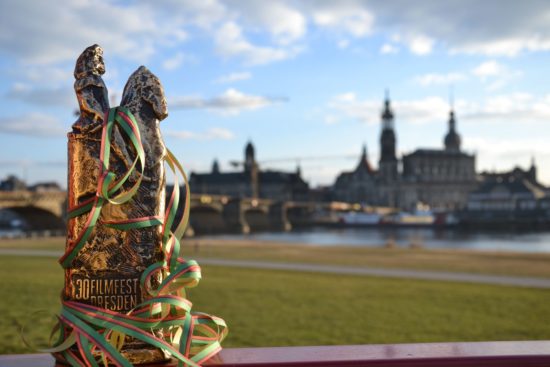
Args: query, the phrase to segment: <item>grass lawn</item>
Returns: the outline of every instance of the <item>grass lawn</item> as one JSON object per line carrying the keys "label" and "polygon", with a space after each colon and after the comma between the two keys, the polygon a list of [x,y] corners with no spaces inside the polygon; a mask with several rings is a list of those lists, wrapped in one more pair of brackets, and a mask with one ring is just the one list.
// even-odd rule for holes
{"label": "grass lawn", "polygon": [[52,250],[58,250],[63,251],[65,244],[65,237],[46,237],[42,238],[32,238],[10,239],[0,239],[0,249],[29,249]]}
{"label": "grass lawn", "polygon": [[[503,275],[542,277],[550,277],[550,254],[502,252],[432,249],[414,249],[402,248],[331,246],[315,246],[243,240],[185,238],[182,245],[183,256],[200,258],[209,257],[232,259],[262,260],[291,262],[361,266],[368,266],[384,268],[397,268],[450,271]],[[59,237],[57,238],[0,240],[0,249],[7,248],[53,250],[63,251],[66,239]]]}
{"label": "grass lawn", "polygon": [[[406,280],[231,268],[204,266],[202,283],[190,292],[190,298],[194,303],[194,309],[215,314],[224,318],[229,324],[230,334],[224,346],[271,346],[456,341],[469,341],[550,339],[550,290],[425,281]],[[57,311],[59,307],[59,295],[63,282],[63,273],[56,261],[51,258],[2,256],[0,260],[0,311],[2,315],[0,326],[0,353],[18,353],[31,352],[21,343],[16,325],[24,322],[27,316],[37,310]],[[48,327],[34,320],[30,331],[31,337],[48,335]]]}

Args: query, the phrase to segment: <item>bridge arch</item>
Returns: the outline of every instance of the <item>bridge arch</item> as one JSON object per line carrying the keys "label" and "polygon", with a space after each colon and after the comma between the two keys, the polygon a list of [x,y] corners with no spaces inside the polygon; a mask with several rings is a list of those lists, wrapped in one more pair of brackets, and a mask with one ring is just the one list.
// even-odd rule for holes
{"label": "bridge arch", "polygon": [[190,224],[196,234],[220,233],[226,231],[226,226],[222,208],[215,205],[208,205],[198,204],[196,205],[191,205],[190,212]]}
{"label": "bridge arch", "polygon": [[5,207],[0,209],[0,212],[4,212],[6,214],[12,213],[16,217],[21,220],[23,229],[31,231],[54,230],[65,230],[65,222],[58,214],[40,207],[30,205],[25,206],[19,206]]}
{"label": "bridge arch", "polygon": [[270,224],[269,211],[267,207],[263,206],[258,206],[254,207],[249,207],[244,209],[243,215],[246,222],[250,228],[250,232],[262,231],[266,231],[270,229]]}

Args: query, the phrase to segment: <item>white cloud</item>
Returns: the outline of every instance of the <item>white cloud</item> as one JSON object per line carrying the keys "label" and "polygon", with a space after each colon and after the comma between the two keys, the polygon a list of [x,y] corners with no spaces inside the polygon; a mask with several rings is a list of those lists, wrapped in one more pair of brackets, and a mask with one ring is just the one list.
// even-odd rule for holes
{"label": "white cloud", "polygon": [[456,72],[452,72],[444,74],[436,73],[430,73],[418,76],[413,79],[418,83],[423,86],[438,85],[445,85],[454,83],[465,80],[467,78],[464,74]]}
{"label": "white cloud", "polygon": [[197,96],[184,96],[175,98],[168,103],[172,108],[195,109],[206,109],[218,112],[225,115],[236,115],[244,111],[248,111],[255,110],[266,107],[275,103],[284,101],[284,98],[272,98],[261,96],[247,95],[231,87],[218,97],[207,99]]}
{"label": "white cloud", "polygon": [[227,129],[218,127],[208,128],[205,132],[178,131],[168,131],[164,133],[164,135],[184,140],[197,140],[201,141],[208,140],[232,140],[235,136],[233,132]]}
{"label": "white cloud", "polygon": [[74,60],[83,49],[91,44],[98,43],[103,46],[108,54],[114,54],[124,58],[141,61],[154,54],[157,45],[166,42],[182,42],[186,37],[186,33],[182,28],[182,21],[174,17],[163,19],[156,17],[155,8],[144,4],[127,6],[105,0],[86,1],[74,0],[70,1],[52,0],[54,1],[30,3],[26,1],[2,2],[0,6],[0,48],[5,53],[12,55],[28,64],[50,64],[62,61]]}
{"label": "white cloud", "polygon": [[30,113],[22,116],[6,117],[0,117],[0,133],[6,133],[29,136],[42,137],[64,138],[68,130],[62,124],[58,119],[48,115],[37,113]]}
{"label": "white cloud", "polygon": [[307,28],[307,21],[305,16],[298,10],[289,6],[289,4],[281,1],[260,1],[252,0],[246,1],[240,0],[238,3],[240,11],[246,23],[251,25],[251,27],[264,29],[272,35],[275,42],[283,45],[287,45],[300,39],[305,35]]}
{"label": "white cloud", "polygon": [[[202,35],[213,38],[216,50],[224,57],[240,57],[247,63],[253,65],[288,59],[298,54],[306,46],[295,43],[306,39],[309,22],[319,28],[337,32],[339,37],[365,37],[375,33],[392,39],[391,35],[399,35],[400,41],[418,56],[431,53],[435,44],[444,45],[451,52],[513,56],[523,52],[550,51],[550,9],[545,2],[492,1],[454,0],[443,2],[424,1],[414,5],[414,11],[403,11],[409,4],[402,1],[381,2],[346,0],[331,2],[305,0],[301,2],[278,1],[160,0],[153,4],[144,0],[133,3],[119,2],[108,0],[53,0],[46,2],[10,1],[0,2],[0,50],[4,56],[15,56],[16,61],[34,65],[42,65],[74,60],[80,51],[96,41],[105,48],[106,54],[134,60],[144,61],[164,47],[176,47],[189,38],[189,34],[198,27]],[[391,52],[396,45],[382,46],[381,52]],[[275,46],[265,42],[264,33],[271,36]],[[167,68],[178,63],[176,58],[172,64],[167,60]],[[346,42],[341,42],[339,47],[346,47]]]}
{"label": "white cloud", "polygon": [[459,46],[451,49],[451,53],[457,53],[461,52],[469,54],[481,54],[489,56],[507,56],[511,57],[516,56],[523,51],[546,51],[550,50],[550,38],[547,34],[545,38],[539,37],[519,36],[520,35],[511,38],[490,40],[485,42],[476,42],[474,41],[463,46]]}
{"label": "white cloud", "polygon": [[[35,83],[46,83],[49,85],[62,83],[73,79],[73,71],[71,67],[65,67],[41,65],[39,66],[27,65],[24,70],[19,70],[15,71],[15,77],[19,78],[23,77],[30,82]],[[112,74],[112,70],[109,70],[110,74]]]}
{"label": "white cloud", "polygon": [[185,54],[182,52],[178,52],[172,57],[165,60],[162,64],[163,68],[167,70],[172,70],[176,69],[183,63],[186,58]]}
{"label": "white cloud", "polygon": [[339,41],[338,40],[337,46],[342,49],[346,49],[350,44],[350,41],[347,39],[343,39]]}
{"label": "white cloud", "polygon": [[253,75],[249,72],[236,72],[225,75],[224,75],[215,80],[215,82],[221,84],[225,83],[229,83],[250,79]]}
{"label": "white cloud", "polygon": [[364,7],[357,3],[351,2],[335,2],[331,3],[323,2],[313,2],[312,17],[314,22],[317,26],[349,34],[355,37],[363,37],[369,35],[372,31],[374,21],[374,17],[371,12]]}
{"label": "white cloud", "polygon": [[332,115],[329,114],[324,117],[324,121],[326,125],[331,125],[336,124],[340,121],[339,117]]}
{"label": "white cloud", "polygon": [[340,102],[355,102],[356,100],[356,94],[352,92],[348,92],[346,93],[340,94],[334,97],[334,100]]}
{"label": "white cloud", "polygon": [[247,40],[243,34],[240,26],[234,22],[225,22],[217,31],[215,35],[215,44],[217,52],[224,57],[238,57],[243,59],[246,64],[253,65],[265,64],[286,59],[293,57],[300,52],[300,48],[296,47],[272,47],[258,46],[254,45]]}
{"label": "white cloud", "polygon": [[218,138],[219,139],[228,140],[233,139],[235,135],[234,134],[233,132],[227,129],[214,127],[207,130],[207,134],[212,137]]}
{"label": "white cloud", "polygon": [[508,67],[494,60],[490,60],[482,63],[470,71],[484,83],[486,83],[486,89],[489,91],[494,91],[501,88],[506,85],[515,80],[523,75],[523,72],[519,70],[513,70]]}
{"label": "white cloud", "polygon": [[15,83],[6,94],[5,97],[9,99],[22,101],[29,104],[47,107],[59,106],[76,108],[78,107],[77,100],[73,91],[67,88],[34,88],[28,85],[20,83]]}
{"label": "white cloud", "polygon": [[399,48],[389,43],[385,43],[385,44],[381,46],[380,51],[381,54],[395,54],[399,52]]}
{"label": "white cloud", "polygon": [[[450,52],[487,55],[492,56],[514,56],[523,52],[550,51],[550,8],[545,1],[533,1],[525,2],[510,0],[487,0],[482,2],[475,0],[424,1],[415,3],[413,8],[407,1],[366,1],[361,3],[353,1],[338,1],[339,6],[342,2],[346,6],[360,6],[370,9],[376,22],[375,31],[384,34],[399,34],[403,43],[408,45],[411,51],[421,55],[429,52],[434,44],[445,45]],[[412,37],[410,35],[423,35],[426,39]]]}
{"label": "white cloud", "polygon": [[[151,12],[158,12],[161,19],[179,18],[181,22],[189,23],[204,29],[208,30],[212,28],[214,24],[230,16],[228,6],[218,0],[202,0],[198,1],[194,0],[155,0],[154,5],[151,9]],[[147,0],[141,0],[140,3],[148,5],[151,3]]]}
{"label": "white cloud", "polygon": [[496,76],[503,72],[504,66],[495,61],[496,60],[491,60],[482,63],[473,69],[472,73],[482,79],[492,76]]}
{"label": "white cloud", "polygon": [[465,114],[463,118],[479,122],[489,122],[498,123],[504,121],[514,121],[518,123],[547,123],[550,119],[550,95],[540,97],[536,97],[528,93],[513,93],[493,96],[486,99],[482,104],[474,105],[472,109]]}
{"label": "white cloud", "polygon": [[[416,124],[422,124],[445,119],[449,110],[449,106],[447,102],[439,97],[428,97],[418,100],[392,101],[392,107],[401,122]],[[383,106],[382,100],[359,100],[354,93],[349,92],[335,96],[328,105],[331,110],[339,112],[345,116],[366,123],[373,125],[380,123],[380,116]]]}
{"label": "white cloud", "polygon": [[418,35],[410,38],[408,44],[410,51],[415,54],[421,56],[426,55],[432,52],[433,47],[434,43],[434,40],[426,36],[422,35]]}
{"label": "white cloud", "polygon": [[[456,100],[455,109],[461,120],[479,123],[500,123],[504,121],[512,121],[516,123],[545,124],[550,120],[550,94],[540,97],[527,93],[513,93],[489,97],[479,102],[468,102],[464,100]],[[429,96],[424,98],[412,100],[402,100],[392,101],[392,107],[397,120],[405,123],[416,124],[422,124],[445,121],[448,117],[449,105],[447,101],[437,96]],[[333,96],[328,105],[330,111],[328,115],[333,119],[343,116],[354,119],[370,124],[378,124],[383,105],[382,101],[369,99],[361,100],[352,92]]]}

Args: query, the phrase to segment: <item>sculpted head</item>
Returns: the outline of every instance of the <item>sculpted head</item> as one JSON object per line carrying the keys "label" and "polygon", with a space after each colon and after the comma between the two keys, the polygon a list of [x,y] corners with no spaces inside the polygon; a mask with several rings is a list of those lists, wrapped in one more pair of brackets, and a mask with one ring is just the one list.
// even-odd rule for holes
{"label": "sculpted head", "polygon": [[157,119],[162,120],[168,116],[167,104],[162,85],[157,77],[144,66],[140,66],[129,78],[124,88],[121,104],[133,110],[138,111],[141,104],[146,103],[149,105]]}
{"label": "sculpted head", "polygon": [[84,50],[77,60],[75,67],[74,74],[75,79],[81,79],[87,76],[95,75],[100,76],[105,73],[105,67],[103,59],[103,50],[99,45],[95,44],[90,46]]}

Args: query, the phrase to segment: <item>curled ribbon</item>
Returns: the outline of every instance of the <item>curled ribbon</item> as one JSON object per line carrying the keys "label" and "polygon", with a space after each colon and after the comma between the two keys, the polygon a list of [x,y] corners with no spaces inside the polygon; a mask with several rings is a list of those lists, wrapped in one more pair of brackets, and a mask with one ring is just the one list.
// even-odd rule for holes
{"label": "curled ribbon", "polygon": [[[154,216],[130,219],[123,221],[103,221],[104,225],[120,230],[127,230],[162,225],[162,246],[163,260],[149,266],[142,274],[140,284],[150,297],[126,314],[62,298],[62,308],[58,323],[53,332],[58,332],[58,339],[52,348],[41,350],[53,354],[59,360],[78,367],[97,367],[110,364],[123,367],[133,366],[121,353],[125,338],[129,336],[161,349],[178,361],[178,366],[198,367],[221,349],[221,343],[229,331],[223,319],[199,312],[191,312],[192,304],[186,297],[185,289],[196,286],[201,278],[200,268],[196,261],[179,257],[180,242],[189,221],[190,193],[187,177],[181,165],[168,149],[165,161],[174,174],[175,182],[164,217]],[[95,196],[68,210],[68,219],[87,214],[85,225],[74,241],[68,244],[66,251],[59,261],[63,268],[68,269],[86,243],[98,221],[102,207],[107,202],[118,205],[128,202],[137,191],[142,180],[145,163],[145,155],[137,122],[130,111],[123,107],[114,107],[106,113],[103,125],[100,155],[100,174]],[[112,130],[116,123],[130,141],[136,152],[136,158],[127,172],[116,182],[114,173],[109,171],[109,163]],[[186,190],[183,215],[173,232],[174,223],[180,200],[178,174],[182,175]],[[139,178],[128,190],[118,192],[139,167]],[[153,275],[162,280],[159,285],[152,286]]]}

